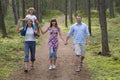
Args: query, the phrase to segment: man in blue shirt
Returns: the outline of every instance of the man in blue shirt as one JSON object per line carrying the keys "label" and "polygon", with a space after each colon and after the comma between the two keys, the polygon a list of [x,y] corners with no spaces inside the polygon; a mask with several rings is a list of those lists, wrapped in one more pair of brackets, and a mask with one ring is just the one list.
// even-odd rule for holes
{"label": "man in blue shirt", "polygon": [[73,40],[74,44],[76,58],[76,70],[77,72],[81,70],[80,68],[82,67],[82,64],[85,57],[86,45],[86,37],[88,37],[88,43],[90,43],[90,34],[88,28],[86,24],[82,22],[82,17],[80,16],[78,16],[76,17],[77,23],[73,24],[70,30],[69,31],[67,36],[66,39],[65,45],[69,44],[68,43],[69,38],[73,35],[72,34],[74,35],[74,42]]}

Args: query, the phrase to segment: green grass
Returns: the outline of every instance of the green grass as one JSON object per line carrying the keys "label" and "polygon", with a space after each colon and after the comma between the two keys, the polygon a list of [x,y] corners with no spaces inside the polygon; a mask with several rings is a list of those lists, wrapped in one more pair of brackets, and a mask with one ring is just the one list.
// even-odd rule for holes
{"label": "green grass", "polygon": [[63,13],[57,10],[44,10],[43,15],[43,22],[47,22],[45,21],[49,22],[51,18],[58,18],[58,17],[63,15]]}
{"label": "green grass", "polygon": [[120,56],[119,58],[120,54],[120,37],[119,32],[120,28],[119,24],[120,26],[119,19],[120,21],[120,17],[113,19],[107,19],[108,25],[108,35],[109,43],[110,53],[112,56],[110,57],[98,56],[93,53],[97,52],[101,52],[101,35],[100,26],[97,24],[99,24],[97,19],[93,18],[92,21],[92,36],[91,40],[92,44],[91,46],[87,46],[87,54],[85,62],[89,68],[91,73],[93,76],[95,80],[120,80],[120,76],[119,78],[120,72]]}

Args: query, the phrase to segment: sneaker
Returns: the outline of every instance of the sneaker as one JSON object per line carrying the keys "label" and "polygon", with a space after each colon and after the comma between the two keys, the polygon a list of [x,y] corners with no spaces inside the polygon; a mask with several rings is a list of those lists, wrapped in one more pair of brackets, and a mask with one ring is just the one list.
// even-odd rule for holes
{"label": "sneaker", "polygon": [[81,70],[79,66],[76,70],[76,72],[80,72]]}
{"label": "sneaker", "polygon": [[55,69],[56,67],[56,65],[52,65],[52,68]]}
{"label": "sneaker", "polygon": [[34,66],[30,66],[30,69],[34,69]]}
{"label": "sneaker", "polygon": [[24,69],[24,72],[27,73],[28,71],[28,69]]}
{"label": "sneaker", "polygon": [[53,67],[51,64],[49,67],[49,69],[50,71]]}

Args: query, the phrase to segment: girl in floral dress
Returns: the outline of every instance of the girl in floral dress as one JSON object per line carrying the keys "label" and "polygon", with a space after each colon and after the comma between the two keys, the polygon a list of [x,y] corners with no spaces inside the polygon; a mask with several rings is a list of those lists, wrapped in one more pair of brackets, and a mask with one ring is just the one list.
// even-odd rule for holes
{"label": "girl in floral dress", "polygon": [[58,44],[58,34],[63,41],[64,41],[61,35],[60,28],[58,26],[56,19],[52,19],[50,22],[50,26],[44,31],[41,29],[40,29],[42,34],[44,34],[49,31],[50,35],[48,43],[49,47],[50,55],[49,57],[50,61],[50,65],[49,69],[52,70],[50,69],[55,69],[56,67],[57,54]]}

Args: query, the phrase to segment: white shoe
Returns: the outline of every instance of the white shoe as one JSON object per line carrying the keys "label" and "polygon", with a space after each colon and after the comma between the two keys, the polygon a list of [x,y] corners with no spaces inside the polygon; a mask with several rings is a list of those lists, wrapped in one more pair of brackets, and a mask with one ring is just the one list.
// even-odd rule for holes
{"label": "white shoe", "polygon": [[49,70],[53,69],[53,66],[51,64],[49,67]]}
{"label": "white shoe", "polygon": [[81,70],[79,66],[78,66],[76,70],[76,72],[80,72]]}
{"label": "white shoe", "polygon": [[56,65],[52,65],[52,68],[55,69],[56,67]]}

